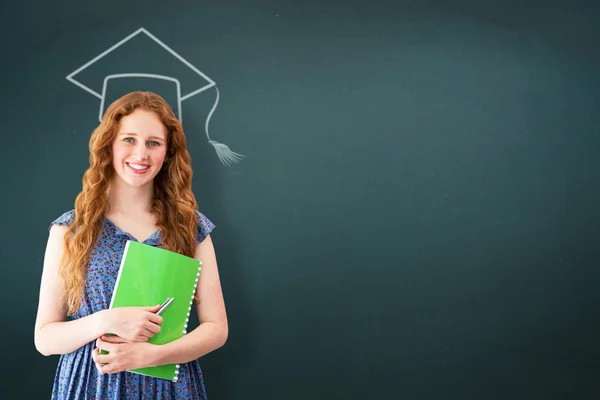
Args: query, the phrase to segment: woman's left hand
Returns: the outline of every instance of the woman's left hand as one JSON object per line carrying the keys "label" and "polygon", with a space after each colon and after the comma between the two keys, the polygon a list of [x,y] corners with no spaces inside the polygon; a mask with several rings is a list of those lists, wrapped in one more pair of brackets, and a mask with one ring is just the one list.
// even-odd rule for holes
{"label": "woman's left hand", "polygon": [[[135,369],[153,366],[154,352],[158,346],[145,342],[130,341],[117,336],[103,336],[96,341],[96,347],[93,351],[93,359],[100,374],[110,374]],[[100,350],[104,350],[109,352],[109,354],[100,354]]]}

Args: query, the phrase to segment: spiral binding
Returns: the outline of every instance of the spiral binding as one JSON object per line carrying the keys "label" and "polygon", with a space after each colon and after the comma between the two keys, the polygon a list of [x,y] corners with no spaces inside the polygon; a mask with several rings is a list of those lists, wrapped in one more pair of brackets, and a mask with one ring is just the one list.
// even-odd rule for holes
{"label": "spiral binding", "polygon": [[[183,335],[187,335],[187,329],[190,315],[193,303],[194,296],[197,288],[199,278],[202,265],[202,261],[199,261],[198,271],[196,275],[196,278],[192,292],[191,298],[190,299],[190,303],[188,308],[188,312],[186,320],[183,331]],[[180,364],[176,364],[175,376],[173,379],[174,382],[177,382],[179,373]]]}

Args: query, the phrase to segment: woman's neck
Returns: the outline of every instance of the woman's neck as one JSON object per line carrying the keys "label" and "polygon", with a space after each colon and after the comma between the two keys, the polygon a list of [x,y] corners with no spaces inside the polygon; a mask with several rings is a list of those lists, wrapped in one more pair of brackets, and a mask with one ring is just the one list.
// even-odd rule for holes
{"label": "woman's neck", "polygon": [[151,212],[151,208],[153,199],[153,187],[152,183],[141,187],[134,187],[127,184],[120,179],[117,178],[112,181],[108,192],[109,198],[110,213],[127,214],[133,215]]}

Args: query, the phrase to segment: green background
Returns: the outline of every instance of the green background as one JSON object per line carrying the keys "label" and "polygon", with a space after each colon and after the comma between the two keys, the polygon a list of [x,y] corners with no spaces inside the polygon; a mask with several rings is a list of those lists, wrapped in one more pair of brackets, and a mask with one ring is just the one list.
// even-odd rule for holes
{"label": "green background", "polygon": [[[593,1],[287,1],[161,2],[155,1],[49,2],[13,2],[0,13],[0,37],[2,41],[0,129],[2,148],[2,228],[0,232],[0,278],[3,285],[1,398],[49,398],[58,357],[41,357],[33,345],[33,330],[48,223],[73,206],[88,159],[88,138],[98,123],[100,100],[66,80],[67,75],[142,26],[215,81],[221,97],[209,125],[211,138],[246,156],[240,164],[223,166],[205,137],[204,124],[217,95],[214,87],[183,102],[183,122],[193,160],[195,193],[202,211],[218,226],[213,234],[230,324],[230,335],[226,346],[200,360],[210,399],[588,399],[600,398],[597,378],[600,372],[599,207],[600,6]],[[99,91],[109,73],[138,72],[145,66],[181,80],[183,93],[197,89],[180,66],[149,42],[143,40],[80,77]],[[107,85],[108,101],[133,88],[136,82],[124,79]],[[172,102],[176,98],[172,82],[146,82]]]}

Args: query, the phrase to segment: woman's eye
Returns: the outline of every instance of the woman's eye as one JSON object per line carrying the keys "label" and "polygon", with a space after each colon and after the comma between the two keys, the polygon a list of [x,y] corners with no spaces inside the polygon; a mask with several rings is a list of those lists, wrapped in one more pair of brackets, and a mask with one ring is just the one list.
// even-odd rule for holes
{"label": "woman's eye", "polygon": [[160,143],[155,141],[151,141],[150,143],[149,141],[149,145],[152,147],[155,147],[160,146]]}
{"label": "woman's eye", "polygon": [[132,143],[134,140],[134,139],[130,137],[127,137],[122,140],[128,143]]}

